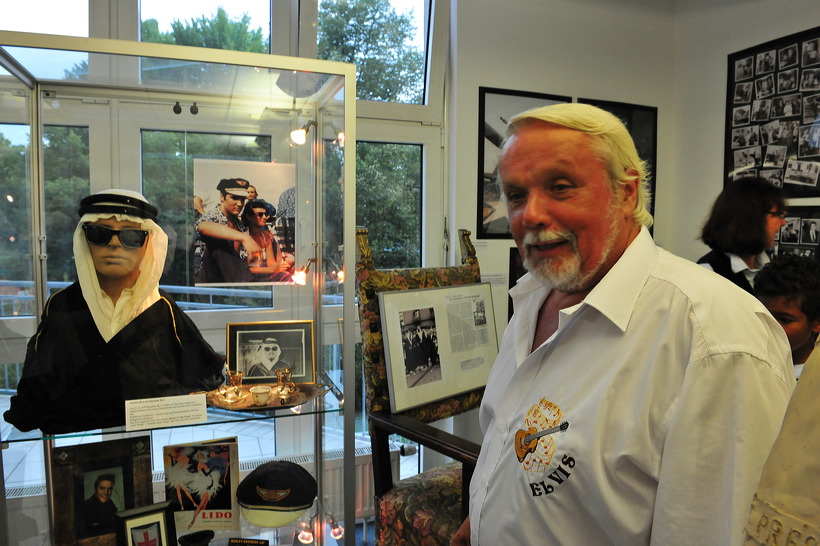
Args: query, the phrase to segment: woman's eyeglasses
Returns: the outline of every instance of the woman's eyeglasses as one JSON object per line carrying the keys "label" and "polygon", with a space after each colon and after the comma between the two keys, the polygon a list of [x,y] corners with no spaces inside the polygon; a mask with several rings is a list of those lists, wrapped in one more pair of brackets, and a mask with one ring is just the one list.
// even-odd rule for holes
{"label": "woman's eyeglasses", "polygon": [[108,227],[97,224],[84,224],[83,228],[87,242],[90,244],[98,246],[104,246],[108,244],[114,235],[117,235],[121,245],[125,248],[130,249],[136,249],[141,248],[144,244],[150,231],[137,229],[129,229],[115,230]]}
{"label": "woman's eyeglasses", "polygon": [[789,212],[785,211],[771,211],[767,213],[768,215],[780,218],[781,220],[786,218]]}
{"label": "woman's eyeglasses", "polygon": [[270,217],[270,214],[266,211],[262,212],[257,212],[255,213],[258,218],[269,217]]}

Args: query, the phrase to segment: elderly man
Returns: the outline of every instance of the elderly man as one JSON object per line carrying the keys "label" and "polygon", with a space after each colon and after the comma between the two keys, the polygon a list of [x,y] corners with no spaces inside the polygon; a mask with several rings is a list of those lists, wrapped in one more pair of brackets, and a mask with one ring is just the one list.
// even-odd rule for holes
{"label": "elderly man", "polygon": [[48,298],[36,335],[29,341],[21,380],[4,418],[23,431],[38,428],[47,433],[70,432],[122,425],[124,421],[124,400],[177,395],[214,388],[221,383],[224,358],[214,352],[191,320],[159,286],[167,251],[167,236],[156,222],[157,210],[140,194],[125,190],[108,190],[82,199],[73,242],[78,281]]}
{"label": "elderly man", "polygon": [[650,223],[645,168],[624,125],[608,113],[588,105],[562,104],[531,110],[512,118],[498,165],[514,238],[529,271],[511,291],[515,310],[489,378],[479,417],[484,435],[479,461],[471,482],[470,516],[455,537],[455,544],[735,544],[741,542],[748,509],[763,464],[775,438],[795,382],[786,336],[765,308],[749,294],[719,276],[656,247],[646,227]]}

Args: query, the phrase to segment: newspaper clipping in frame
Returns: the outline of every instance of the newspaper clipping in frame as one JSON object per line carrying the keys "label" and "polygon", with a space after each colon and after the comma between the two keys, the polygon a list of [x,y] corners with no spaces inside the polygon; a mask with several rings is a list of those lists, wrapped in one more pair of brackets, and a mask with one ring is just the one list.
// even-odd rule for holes
{"label": "newspaper clipping in frame", "polygon": [[178,533],[201,530],[238,530],[240,526],[240,513],[236,500],[236,489],[239,480],[238,457],[238,446],[236,436],[207,442],[164,446],[163,453],[165,476],[166,499],[174,505],[175,524]]}

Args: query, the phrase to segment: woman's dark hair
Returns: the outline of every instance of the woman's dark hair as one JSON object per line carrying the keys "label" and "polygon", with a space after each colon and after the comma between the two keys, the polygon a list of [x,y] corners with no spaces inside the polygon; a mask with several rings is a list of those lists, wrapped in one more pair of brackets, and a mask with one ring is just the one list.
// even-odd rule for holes
{"label": "woman's dark hair", "polygon": [[788,302],[799,303],[801,310],[810,322],[820,318],[820,264],[812,258],[791,254],[784,254],[777,257],[763,267],[755,276],[754,292],[757,297],[784,297]]}
{"label": "woman's dark hair", "polygon": [[242,215],[244,220],[249,223],[255,220],[254,215],[253,209],[263,209],[267,211],[269,208],[273,209],[271,213],[271,221],[274,214],[275,216],[275,208],[268,204],[266,201],[257,199],[257,200],[248,201],[245,205]]}
{"label": "woman's dark hair", "polygon": [[713,250],[731,253],[741,256],[755,255],[764,251],[769,242],[769,236],[766,230],[768,213],[772,211],[781,212],[785,210],[785,199],[782,189],[759,177],[747,177],[729,183],[717,198],[703,227],[700,239]]}

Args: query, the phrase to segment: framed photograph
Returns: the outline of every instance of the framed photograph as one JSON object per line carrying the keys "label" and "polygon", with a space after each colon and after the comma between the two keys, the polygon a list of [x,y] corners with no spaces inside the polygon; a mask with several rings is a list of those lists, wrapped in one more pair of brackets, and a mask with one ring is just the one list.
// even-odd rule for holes
{"label": "framed photograph", "polygon": [[511,239],[508,216],[497,183],[497,167],[501,145],[505,136],[510,118],[519,113],[536,107],[554,104],[571,102],[571,97],[529,92],[483,87],[479,87],[478,166],[478,197],[476,238],[481,239]]}
{"label": "framed photograph", "polygon": [[[194,245],[193,276],[196,286],[216,286],[293,284],[292,275],[295,271],[296,164],[267,162],[195,158],[194,163],[194,196],[191,214],[194,230]],[[228,221],[245,224],[252,238],[264,251],[260,254],[251,255],[242,247],[228,252],[218,239],[210,237],[198,228],[203,221],[227,226]],[[222,180],[236,181],[232,186],[239,191],[228,199],[218,187]],[[233,208],[237,199],[242,199],[241,208]],[[253,200],[252,207],[244,206]],[[287,262],[287,268],[279,264]]]}
{"label": "framed photograph", "polygon": [[391,410],[397,412],[484,386],[498,351],[491,287],[489,282],[427,289],[380,292],[379,297]]}
{"label": "framed photograph", "polygon": [[[640,158],[648,163],[649,169],[651,199],[649,211],[654,217],[654,209],[656,182],[657,144],[657,131],[658,109],[654,107],[609,101],[579,98],[577,102],[595,106],[611,113],[624,122],[635,144]],[[751,95],[751,87],[747,95]]]}
{"label": "framed photograph", "polygon": [[170,500],[146,506],[118,512],[115,516],[116,524],[116,534],[118,546],[141,546],[145,545],[158,546],[176,546],[176,531],[172,508]]}
{"label": "framed photograph", "polygon": [[[760,176],[783,188],[791,206],[795,204],[794,199],[820,197],[820,187],[817,183],[820,170],[820,74],[817,67],[820,62],[820,26],[768,42],[728,55],[728,89],[726,103],[724,158],[725,183],[748,176]],[[748,82],[754,83],[750,90]]]}
{"label": "framed photograph", "polygon": [[116,513],[149,505],[153,500],[150,436],[141,436],[95,443],[52,448],[50,453],[52,469],[54,501],[62,516],[55,518],[54,543],[58,545],[115,544]]}
{"label": "framed photograph", "polygon": [[316,384],[313,320],[305,321],[284,321],[241,323],[230,323],[226,325],[227,337],[227,363],[230,371],[243,372],[243,383],[276,383],[276,370],[282,368],[291,368],[293,383]]}

